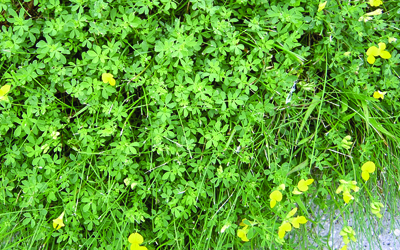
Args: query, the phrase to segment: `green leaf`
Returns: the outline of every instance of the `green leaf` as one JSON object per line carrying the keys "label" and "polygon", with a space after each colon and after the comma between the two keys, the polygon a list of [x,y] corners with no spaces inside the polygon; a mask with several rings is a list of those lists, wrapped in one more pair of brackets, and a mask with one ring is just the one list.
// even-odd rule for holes
{"label": "green leaf", "polygon": [[[289,174],[299,171],[303,169],[309,165],[309,159],[306,159],[305,161],[299,164],[287,173],[287,175],[291,175]],[[309,139],[307,138],[306,138],[307,140]],[[312,134],[311,136],[313,136]]]}
{"label": "green leaf", "polygon": [[[311,104],[309,106],[305,114],[299,129],[298,131],[302,131],[308,119],[315,108],[321,101],[319,96],[315,96],[315,98]],[[297,145],[297,143],[299,138],[301,134],[301,133],[298,132],[297,135],[296,139],[295,141]]]}

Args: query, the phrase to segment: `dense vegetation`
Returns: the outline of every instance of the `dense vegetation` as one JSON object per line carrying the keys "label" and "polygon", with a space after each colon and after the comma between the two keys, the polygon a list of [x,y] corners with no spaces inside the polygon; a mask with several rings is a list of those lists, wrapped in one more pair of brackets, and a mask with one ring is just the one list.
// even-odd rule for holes
{"label": "dense vegetation", "polygon": [[[398,1],[360,0],[319,2],[314,0],[184,0],[69,0],[0,0],[0,165],[0,249],[312,249],[312,243],[328,245],[328,237],[319,237],[314,228],[324,219],[313,209],[317,207],[330,217],[336,208],[345,218],[351,212],[379,220],[382,206],[389,212],[397,210],[390,203],[397,198],[400,134],[399,121],[400,5]],[[358,226],[346,225],[341,232],[345,247],[357,238]]]}

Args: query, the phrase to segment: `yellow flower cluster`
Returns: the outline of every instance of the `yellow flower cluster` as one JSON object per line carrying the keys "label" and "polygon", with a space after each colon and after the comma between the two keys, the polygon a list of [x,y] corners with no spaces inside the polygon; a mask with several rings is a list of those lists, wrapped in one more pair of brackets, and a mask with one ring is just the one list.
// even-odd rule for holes
{"label": "yellow flower cluster", "polygon": [[[314,181],[314,179],[306,179],[308,180],[301,179],[298,183],[297,187],[295,187],[293,192],[292,193],[297,195],[301,194],[309,189],[309,187],[308,186],[312,184]],[[277,203],[281,201],[283,197],[281,192],[279,191],[285,189],[285,185],[283,184],[281,184],[278,188],[277,190],[273,191],[270,195],[270,199],[271,199],[270,203],[270,207],[273,208],[274,208]]]}
{"label": "yellow flower cluster", "polygon": [[383,217],[382,216],[382,214],[380,212],[381,208],[385,207],[384,206],[382,203],[378,202],[371,202],[370,207],[371,205],[371,210],[372,214],[376,215],[379,218]]}
{"label": "yellow flower cluster", "polygon": [[344,226],[341,231],[340,234],[343,238],[343,242],[346,244],[340,249],[343,250],[347,250],[347,245],[350,241],[350,239],[355,242],[356,240],[355,235],[356,235],[354,230],[349,226]]}
{"label": "yellow flower cluster", "polygon": [[308,221],[307,220],[304,216],[298,216],[294,218],[292,218],[297,211],[297,208],[293,208],[288,214],[283,222],[279,228],[278,233],[279,238],[283,239],[286,233],[292,230],[292,226],[296,228],[299,228],[299,224],[304,224]]}
{"label": "yellow flower cluster", "polygon": [[340,146],[341,146],[346,149],[350,149],[353,143],[354,142],[349,141],[351,140],[351,136],[349,135],[348,135],[344,137],[341,142]]}
{"label": "yellow flower cluster", "polygon": [[357,182],[355,181],[350,181],[340,180],[339,182],[341,183],[336,191],[336,194],[338,194],[342,192],[343,190],[343,198],[346,204],[347,203],[351,202],[349,201],[355,198],[350,194],[351,190],[355,191],[353,192],[357,192],[359,191],[359,187],[356,186]]}

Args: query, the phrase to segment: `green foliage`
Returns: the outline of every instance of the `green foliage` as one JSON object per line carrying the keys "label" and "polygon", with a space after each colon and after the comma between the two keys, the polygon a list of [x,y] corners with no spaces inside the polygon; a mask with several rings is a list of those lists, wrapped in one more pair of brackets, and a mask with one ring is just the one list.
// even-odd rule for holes
{"label": "green foliage", "polygon": [[[128,236],[134,232],[140,232],[148,249],[271,249],[296,247],[294,238],[279,239],[278,229],[288,212],[298,205],[300,214],[312,221],[312,212],[306,208],[310,202],[336,208],[344,206],[343,198],[335,193],[341,179],[361,182],[361,164],[371,159],[381,171],[385,162],[398,159],[383,159],[376,156],[379,147],[388,147],[389,157],[399,142],[399,58],[400,40],[397,26],[400,8],[394,1],[384,1],[384,13],[366,22],[358,18],[376,9],[361,1],[346,3],[339,1],[328,2],[324,10],[318,12],[319,1],[292,0],[278,1],[257,0],[225,1],[197,0],[116,1],[106,0],[40,0],[26,1],[0,0],[0,58],[0,86],[11,85],[7,100],[0,99],[0,156],[1,169],[0,192],[0,245],[2,249],[36,249],[43,245],[57,249],[124,249],[129,247]],[[385,43],[391,59],[377,58],[375,64],[366,63],[367,48]],[[299,180],[312,178],[316,181],[306,193],[299,196],[291,194]],[[285,183],[284,197],[274,208],[270,208],[270,193]],[[369,190],[380,178],[371,174],[371,179],[362,187],[374,202],[380,202]],[[236,236],[239,224],[245,217],[246,231],[248,243]],[[55,231],[51,224],[63,211],[65,227]],[[102,81],[102,73],[111,73],[116,81],[115,87]],[[388,93],[380,101],[372,96],[377,90]],[[325,202],[328,195],[333,201]]]}

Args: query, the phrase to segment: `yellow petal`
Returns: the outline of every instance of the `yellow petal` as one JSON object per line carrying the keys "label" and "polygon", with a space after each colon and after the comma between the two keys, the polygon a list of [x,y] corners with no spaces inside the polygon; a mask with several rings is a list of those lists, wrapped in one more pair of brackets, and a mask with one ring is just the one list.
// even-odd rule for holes
{"label": "yellow petal", "polygon": [[307,223],[308,220],[303,216],[298,216],[297,219],[300,224],[304,224]]}
{"label": "yellow petal", "polygon": [[306,179],[306,184],[309,185],[311,185],[314,181],[314,179],[308,179],[307,181]]}
{"label": "yellow petal", "polygon": [[361,16],[358,20],[360,23],[362,21],[367,22],[373,19],[372,17],[366,16]]}
{"label": "yellow petal", "polygon": [[374,56],[373,55],[369,55],[367,59],[367,62],[370,64],[374,64],[375,60],[376,60]]}
{"label": "yellow petal", "polygon": [[297,211],[297,207],[294,208],[290,211],[286,217],[289,218],[293,216]]}
{"label": "yellow petal", "polygon": [[245,241],[246,242],[250,240],[248,239],[247,236],[248,229],[238,229],[237,232],[237,236],[243,240],[241,241]]}
{"label": "yellow petal", "polygon": [[382,0],[369,0],[369,4],[372,6],[376,7],[382,5],[383,4]]}
{"label": "yellow petal", "polygon": [[247,227],[248,225],[245,224],[244,221],[248,219],[245,218],[241,220],[243,221],[239,223],[241,224],[238,225],[243,226]]}
{"label": "yellow petal", "polygon": [[289,222],[285,222],[278,228],[283,230],[286,231],[291,231],[292,228],[290,223]]}
{"label": "yellow petal", "polygon": [[345,245],[341,248],[339,249],[341,250],[347,250],[347,245]]}
{"label": "yellow petal", "polygon": [[280,228],[279,227],[278,234],[279,238],[283,239],[285,235],[286,231]]}
{"label": "yellow petal", "polygon": [[308,221],[307,220],[304,216],[298,216],[291,221],[291,222],[293,226],[293,227],[298,228],[299,228],[299,224],[304,224]]}
{"label": "yellow petal", "polygon": [[385,96],[386,92],[375,91],[377,92],[374,92],[373,96],[375,99],[379,99],[380,98],[384,99],[384,94]]}
{"label": "yellow petal", "polygon": [[326,6],[327,2],[327,1],[324,2],[319,4],[318,8],[318,12],[322,11]]}
{"label": "yellow petal", "polygon": [[139,244],[133,243],[130,248],[132,250],[148,250],[147,247],[141,246]]}
{"label": "yellow petal", "polygon": [[364,172],[365,171],[369,173],[373,173],[374,172],[376,168],[375,165],[372,161],[367,161],[369,162],[364,163],[362,167],[362,171]]}
{"label": "yellow petal", "polygon": [[390,59],[391,57],[391,56],[390,52],[386,51],[381,51],[380,56],[385,59]]}
{"label": "yellow petal", "polygon": [[111,86],[115,86],[116,82],[117,81],[113,78],[111,78],[109,79],[109,83]]}
{"label": "yellow petal", "polygon": [[107,83],[111,80],[109,79],[113,79],[113,75],[109,73],[103,73],[102,76],[102,81],[105,83]]}
{"label": "yellow petal", "polygon": [[142,236],[138,233],[133,233],[129,236],[128,240],[130,243],[135,244],[142,244],[144,240]]}
{"label": "yellow petal", "polygon": [[8,93],[11,87],[10,85],[5,85],[1,87],[0,92],[0,96],[3,96]]}
{"label": "yellow petal", "polygon": [[353,200],[353,196],[347,191],[346,190],[343,194],[343,198],[345,202],[345,203],[349,203],[352,198]]}
{"label": "yellow petal", "polygon": [[56,228],[54,229],[59,230],[60,228],[65,226],[65,223],[64,225],[63,220],[64,212],[62,212],[62,214],[57,218],[53,220],[53,228]]}
{"label": "yellow petal", "polygon": [[358,187],[354,185],[350,187],[354,190],[352,191],[358,192],[359,191],[359,187]]}
{"label": "yellow petal", "polygon": [[303,192],[308,190],[308,187],[305,180],[303,180],[303,179],[299,181],[298,185],[298,189],[301,191],[303,191]]}
{"label": "yellow petal", "polygon": [[341,185],[337,188],[336,193],[337,194],[338,194],[342,192],[343,190],[343,185]]}
{"label": "yellow petal", "polygon": [[62,219],[58,218],[56,219],[54,219],[53,222],[53,228],[55,228],[57,230],[61,229],[60,228],[65,226]]}
{"label": "yellow petal", "polygon": [[303,193],[301,192],[297,189],[297,188],[296,186],[294,190],[292,193],[296,195],[299,195]]}
{"label": "yellow petal", "polygon": [[0,94],[0,101],[4,101],[2,100],[6,101],[10,100],[8,98],[8,96],[4,95],[6,96],[1,96]]}
{"label": "yellow petal", "polygon": [[378,56],[380,54],[380,50],[375,46],[371,46],[367,51],[366,54],[370,56],[370,55],[374,56]]}
{"label": "yellow petal", "polygon": [[376,9],[375,11],[371,12],[365,14],[365,16],[371,16],[378,15],[382,14],[382,9]]}
{"label": "yellow petal", "polygon": [[276,200],[272,199],[270,202],[270,207],[273,208],[274,208],[276,204]]}
{"label": "yellow petal", "polygon": [[276,190],[277,191],[273,191],[270,195],[270,197],[272,200],[281,201],[282,199],[282,193],[280,191]]}
{"label": "yellow petal", "polygon": [[370,180],[369,179],[369,173],[365,171],[363,171],[362,174],[362,178],[366,181]]}
{"label": "yellow petal", "polygon": [[386,44],[384,43],[378,43],[379,49],[380,52],[384,51],[386,48]]}
{"label": "yellow petal", "polygon": [[299,223],[295,217],[294,220],[293,218],[291,222],[293,226],[293,227],[298,228],[299,228]]}

